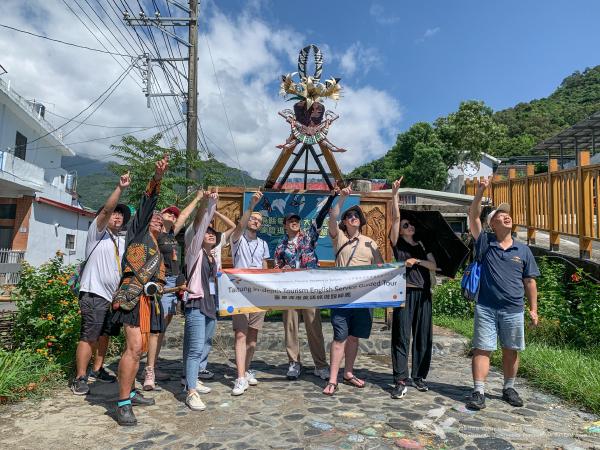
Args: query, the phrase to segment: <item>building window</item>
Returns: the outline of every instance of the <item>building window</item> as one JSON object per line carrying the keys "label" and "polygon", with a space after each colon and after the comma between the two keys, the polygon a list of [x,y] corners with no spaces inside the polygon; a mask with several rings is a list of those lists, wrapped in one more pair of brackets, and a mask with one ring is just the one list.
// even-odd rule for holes
{"label": "building window", "polygon": [[0,249],[11,249],[12,247],[13,233],[13,227],[0,226]]}
{"label": "building window", "polygon": [[27,137],[23,135],[17,131],[16,134],[15,145],[15,149],[14,156],[23,160],[27,159],[26,158]]}
{"label": "building window", "polygon": [[75,248],[75,235],[71,234],[67,234],[66,237],[65,248],[70,250],[74,250]]}
{"label": "building window", "polygon": [[16,217],[16,204],[0,204],[0,219],[5,219],[14,220]]}
{"label": "building window", "polygon": [[409,195],[400,195],[399,200],[401,205],[402,204],[416,204],[416,195],[412,194],[407,194]]}

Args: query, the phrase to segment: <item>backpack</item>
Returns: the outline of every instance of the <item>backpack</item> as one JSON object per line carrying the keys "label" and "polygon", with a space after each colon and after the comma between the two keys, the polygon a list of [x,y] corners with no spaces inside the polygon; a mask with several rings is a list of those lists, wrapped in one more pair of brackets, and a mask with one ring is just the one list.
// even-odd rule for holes
{"label": "backpack", "polygon": [[473,301],[477,301],[478,297],[482,266],[482,261],[489,250],[489,246],[484,255],[476,258],[473,262],[468,265],[463,274],[461,281],[461,294],[466,300]]}

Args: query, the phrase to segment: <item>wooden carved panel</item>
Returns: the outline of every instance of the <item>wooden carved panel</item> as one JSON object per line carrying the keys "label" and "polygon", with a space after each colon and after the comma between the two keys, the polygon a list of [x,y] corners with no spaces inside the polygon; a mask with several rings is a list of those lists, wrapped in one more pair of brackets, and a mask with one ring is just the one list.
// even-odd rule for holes
{"label": "wooden carved panel", "polygon": [[[242,214],[243,202],[243,190],[238,190],[228,189],[223,193],[224,189],[220,189],[219,194],[219,198],[217,206],[217,210],[235,223],[238,221]],[[228,246],[222,249],[222,262],[224,268],[232,267],[231,254],[231,247]],[[215,226],[218,231],[224,231],[226,228],[225,224],[217,218],[215,221]]]}
{"label": "wooden carved panel", "polygon": [[367,225],[363,228],[363,233],[375,240],[380,250],[385,261],[389,261],[390,257],[388,250],[388,238],[387,238],[389,226],[388,222],[386,219],[386,203],[361,203],[361,207],[367,219]]}

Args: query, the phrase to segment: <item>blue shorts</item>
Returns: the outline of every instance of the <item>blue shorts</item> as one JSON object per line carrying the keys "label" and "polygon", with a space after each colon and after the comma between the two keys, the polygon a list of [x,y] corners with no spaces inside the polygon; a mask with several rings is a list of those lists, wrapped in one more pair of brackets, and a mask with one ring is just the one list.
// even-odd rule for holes
{"label": "blue shorts", "polygon": [[[163,316],[165,317],[168,315],[176,315],[176,306],[178,299],[176,293],[168,293],[161,296],[161,301],[163,312]],[[165,288],[171,288],[176,286],[176,282],[177,276],[167,276],[166,281]]]}
{"label": "blue shorts", "polygon": [[333,328],[334,336],[334,340],[340,342],[344,341],[350,336],[361,338],[369,338],[372,326],[372,310],[367,308],[333,308],[331,311],[331,321]]}
{"label": "blue shorts", "polygon": [[472,345],[474,348],[486,351],[493,351],[497,349],[497,341],[499,338],[502,349],[521,350],[525,350],[524,323],[524,312],[513,313],[509,313],[478,304],[475,306],[474,327],[474,333]]}

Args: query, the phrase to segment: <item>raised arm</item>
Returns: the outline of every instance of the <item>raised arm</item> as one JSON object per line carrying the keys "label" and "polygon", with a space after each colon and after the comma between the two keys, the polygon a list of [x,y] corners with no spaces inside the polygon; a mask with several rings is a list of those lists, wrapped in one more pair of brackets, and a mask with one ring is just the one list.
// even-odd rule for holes
{"label": "raised arm", "polygon": [[215,216],[219,218],[220,220],[224,222],[227,228],[223,233],[223,236],[225,240],[225,242],[228,242],[230,237],[234,230],[236,226],[234,222],[226,216],[218,211],[215,211]]}
{"label": "raised arm", "polygon": [[148,184],[146,190],[142,196],[139,206],[129,227],[127,232],[126,243],[129,244],[134,237],[141,233],[145,233],[147,229],[153,213],[157,205],[161,182],[163,176],[168,167],[168,155],[164,154],[164,158],[155,163],[155,172]]}
{"label": "raised arm", "polygon": [[122,193],[130,184],[131,178],[128,172],[121,176],[115,189],[108,198],[105,203],[96,220],[96,224],[98,232],[104,232],[107,226],[113,212],[117,205]]}
{"label": "raised arm", "polygon": [[205,193],[205,200],[203,200],[202,206],[197,213],[194,222],[194,231],[195,233],[189,249],[187,249],[190,254],[199,255],[202,250],[202,246],[205,234],[216,208],[219,193],[213,192],[211,193]]}
{"label": "raised arm", "polygon": [[336,187],[335,193],[339,193],[340,197],[338,201],[334,207],[330,211],[328,225],[329,223],[329,234],[332,239],[336,238],[338,233],[338,229],[337,220],[344,204],[347,198],[351,194],[351,189],[348,187],[340,190]]}
{"label": "raised arm", "polygon": [[241,237],[245,230],[247,226],[248,221],[257,204],[259,203],[263,196],[262,192],[258,191],[253,194],[249,206],[244,212],[238,223],[232,233],[231,237],[233,242],[237,242]]}
{"label": "raised arm", "polygon": [[472,203],[469,209],[469,225],[471,233],[474,239],[477,240],[482,230],[482,226],[480,218],[481,212],[481,200],[482,200],[484,191],[488,187],[490,182],[489,179],[485,179],[479,183]]}
{"label": "raised arm", "polygon": [[392,246],[395,246],[398,240],[400,227],[400,219],[401,221],[399,206],[398,193],[403,177],[401,177],[392,183],[392,223],[389,232],[389,238]]}
{"label": "raised arm", "polygon": [[195,209],[198,204],[203,197],[203,190],[199,189],[196,193],[194,197],[190,203],[182,210],[173,227],[173,232],[176,236],[184,226],[190,216]]}

